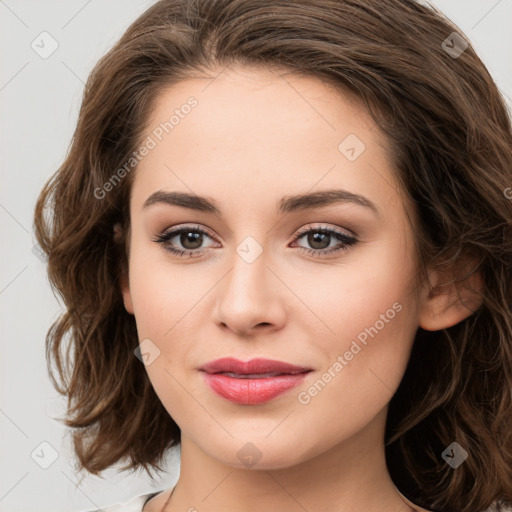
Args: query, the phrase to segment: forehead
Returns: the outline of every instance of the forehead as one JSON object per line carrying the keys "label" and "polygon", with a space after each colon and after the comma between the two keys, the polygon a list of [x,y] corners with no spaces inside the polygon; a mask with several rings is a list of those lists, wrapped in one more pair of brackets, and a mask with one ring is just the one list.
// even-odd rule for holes
{"label": "forehead", "polygon": [[166,88],[157,97],[143,139],[153,141],[152,148],[138,164],[132,194],[138,209],[152,192],[163,188],[217,197],[229,199],[230,193],[237,191],[238,207],[250,206],[247,200],[273,196],[276,201],[286,194],[301,193],[314,189],[341,188],[380,198],[381,203],[395,203],[397,192],[387,139],[353,96],[315,78],[257,68],[222,69],[215,77],[187,79]]}
{"label": "forehead", "polygon": [[[174,119],[172,131],[180,124],[196,128],[204,127],[210,140],[216,136],[220,139],[224,133],[229,132],[232,140],[237,134],[241,139],[247,132],[258,135],[268,142],[277,131],[281,136],[296,140],[307,131],[311,146],[315,145],[329,133],[326,144],[331,145],[332,137],[336,141],[346,127],[363,132],[375,132],[371,136],[384,146],[388,142],[373,121],[363,109],[362,100],[347,90],[338,88],[317,78],[302,75],[286,70],[272,70],[261,67],[251,68],[241,67],[233,69],[227,68],[219,71],[217,75],[186,79],[163,89],[157,97],[150,118],[150,126],[156,126],[170,119],[174,112],[180,115],[180,120]],[[198,104],[182,117],[180,109],[188,110],[186,104],[192,96]],[[236,134],[235,129],[244,127],[243,132]],[[187,123],[180,123],[188,117]]]}

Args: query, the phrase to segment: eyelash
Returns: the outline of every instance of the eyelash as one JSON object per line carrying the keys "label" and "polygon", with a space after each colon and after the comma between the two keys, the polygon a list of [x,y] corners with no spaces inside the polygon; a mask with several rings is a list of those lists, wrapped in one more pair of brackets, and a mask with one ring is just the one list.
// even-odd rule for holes
{"label": "eyelash", "polygon": [[[202,234],[207,236],[213,238],[208,232],[198,226],[186,226],[167,231],[155,237],[153,241],[162,245],[166,251],[180,257],[199,257],[204,253],[205,249],[189,250],[183,250],[172,247],[169,243],[171,239],[180,234],[193,232]],[[310,254],[317,255],[332,254],[347,250],[358,242],[358,239],[331,228],[321,227],[317,228],[306,228],[299,231],[294,240],[297,241],[305,235],[311,232],[324,234],[333,236],[344,244],[334,249],[309,249],[302,247],[298,248]]]}

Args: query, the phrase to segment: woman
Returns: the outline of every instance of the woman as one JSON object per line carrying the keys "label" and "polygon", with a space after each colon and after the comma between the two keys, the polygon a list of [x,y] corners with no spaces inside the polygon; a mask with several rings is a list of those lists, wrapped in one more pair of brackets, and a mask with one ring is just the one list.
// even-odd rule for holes
{"label": "woman", "polygon": [[[133,498],[111,510],[136,511],[401,511],[474,512],[512,504],[511,392],[512,380],[512,200],[512,129],[504,103],[487,70],[461,32],[434,10],[407,0],[288,0],[273,4],[250,0],[161,0],[139,17],[89,76],[72,146],[64,163],[42,191],[34,212],[38,242],[48,255],[49,279],[65,300],[66,311],[47,334],[48,358],[56,360],[60,383],[54,382],[70,403],[66,424],[72,428],[79,468],[95,474],[122,460],[126,469],[158,469],[169,447],[181,445],[180,477],[175,487]],[[67,334],[72,355],[60,354]],[[53,210],[48,222],[43,215],[47,206]]]}

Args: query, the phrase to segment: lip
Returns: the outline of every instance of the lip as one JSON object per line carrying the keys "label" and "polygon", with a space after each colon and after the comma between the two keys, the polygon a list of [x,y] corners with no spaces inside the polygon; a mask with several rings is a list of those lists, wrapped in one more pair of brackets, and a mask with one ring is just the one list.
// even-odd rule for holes
{"label": "lip", "polygon": [[205,364],[200,369],[203,373],[207,385],[220,396],[228,400],[239,404],[254,405],[264,403],[299,385],[312,370],[311,368],[294,365],[280,361],[258,358],[245,362],[232,358],[222,358]]}
{"label": "lip", "polygon": [[244,362],[237,359],[228,357],[211,361],[203,365],[200,370],[210,373],[217,373],[226,372],[235,373],[239,375],[263,374],[268,373],[288,374],[299,373],[312,370],[311,368],[294,365],[280,361],[261,358],[257,358]]}

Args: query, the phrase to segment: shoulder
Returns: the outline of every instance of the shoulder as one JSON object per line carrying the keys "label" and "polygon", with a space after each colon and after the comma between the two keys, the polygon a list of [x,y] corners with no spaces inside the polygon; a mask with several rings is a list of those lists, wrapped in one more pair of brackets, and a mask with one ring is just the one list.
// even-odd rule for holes
{"label": "shoulder", "polygon": [[130,499],[126,501],[121,503],[115,504],[105,507],[87,512],[141,512],[146,502],[153,497],[162,492],[163,491],[157,491],[137,496]]}

